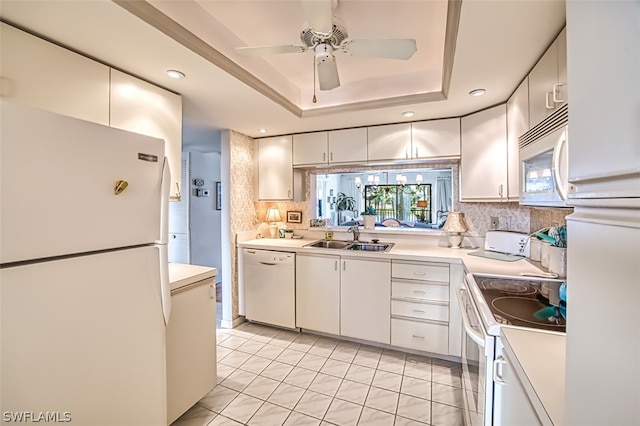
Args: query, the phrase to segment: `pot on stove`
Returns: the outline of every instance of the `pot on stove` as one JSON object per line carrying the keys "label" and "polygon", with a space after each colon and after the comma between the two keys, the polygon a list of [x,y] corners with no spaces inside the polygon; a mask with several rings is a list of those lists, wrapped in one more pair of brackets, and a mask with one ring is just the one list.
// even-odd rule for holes
{"label": "pot on stove", "polygon": [[541,283],[540,288],[540,292],[542,296],[548,299],[550,305],[558,307],[560,304],[560,297],[559,290],[562,282],[555,282],[551,281],[547,282],[546,281]]}

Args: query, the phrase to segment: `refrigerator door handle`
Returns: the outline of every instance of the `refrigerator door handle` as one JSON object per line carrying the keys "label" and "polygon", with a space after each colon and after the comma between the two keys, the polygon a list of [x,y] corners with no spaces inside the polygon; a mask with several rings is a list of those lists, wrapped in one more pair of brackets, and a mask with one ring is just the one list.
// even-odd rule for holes
{"label": "refrigerator door handle", "polygon": [[161,299],[163,314],[165,325],[168,325],[171,312],[171,286],[169,278],[168,263],[168,249],[166,245],[159,245],[160,261],[160,277]]}
{"label": "refrigerator door handle", "polygon": [[167,158],[165,157],[163,165],[161,185],[161,201],[160,240],[156,243],[163,244],[168,244],[168,236],[169,204],[170,196],[171,174]]}

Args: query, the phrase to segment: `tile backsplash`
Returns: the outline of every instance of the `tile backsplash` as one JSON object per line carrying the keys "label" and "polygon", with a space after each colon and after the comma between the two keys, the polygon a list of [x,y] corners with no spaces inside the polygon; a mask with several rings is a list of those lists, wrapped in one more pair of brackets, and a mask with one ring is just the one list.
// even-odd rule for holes
{"label": "tile backsplash", "polygon": [[566,226],[566,216],[572,213],[574,209],[562,209],[540,208],[530,208],[530,228],[529,232],[534,232],[543,228],[551,226]]}

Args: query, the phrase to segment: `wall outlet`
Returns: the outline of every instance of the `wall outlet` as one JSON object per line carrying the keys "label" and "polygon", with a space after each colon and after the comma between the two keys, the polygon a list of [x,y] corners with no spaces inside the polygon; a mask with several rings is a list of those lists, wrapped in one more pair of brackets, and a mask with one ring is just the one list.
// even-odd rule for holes
{"label": "wall outlet", "polygon": [[497,217],[490,217],[490,230],[497,230],[499,226],[499,218]]}

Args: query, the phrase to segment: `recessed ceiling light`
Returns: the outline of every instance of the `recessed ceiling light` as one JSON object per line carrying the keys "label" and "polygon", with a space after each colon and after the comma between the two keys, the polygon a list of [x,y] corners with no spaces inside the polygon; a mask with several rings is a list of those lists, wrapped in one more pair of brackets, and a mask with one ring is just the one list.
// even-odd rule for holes
{"label": "recessed ceiling light", "polygon": [[474,96],[481,96],[487,91],[484,89],[478,88],[480,89],[475,89],[469,92],[469,95]]}
{"label": "recessed ceiling light", "polygon": [[185,74],[180,71],[176,70],[167,70],[166,72],[169,77],[176,79],[180,79],[185,77]]}
{"label": "recessed ceiling light", "polygon": [[413,117],[415,113],[413,112],[415,111],[406,111],[402,113],[402,116],[407,117]]}
{"label": "recessed ceiling light", "polygon": [[266,133],[267,131],[267,129],[263,128],[261,128],[257,130],[261,133]]}

